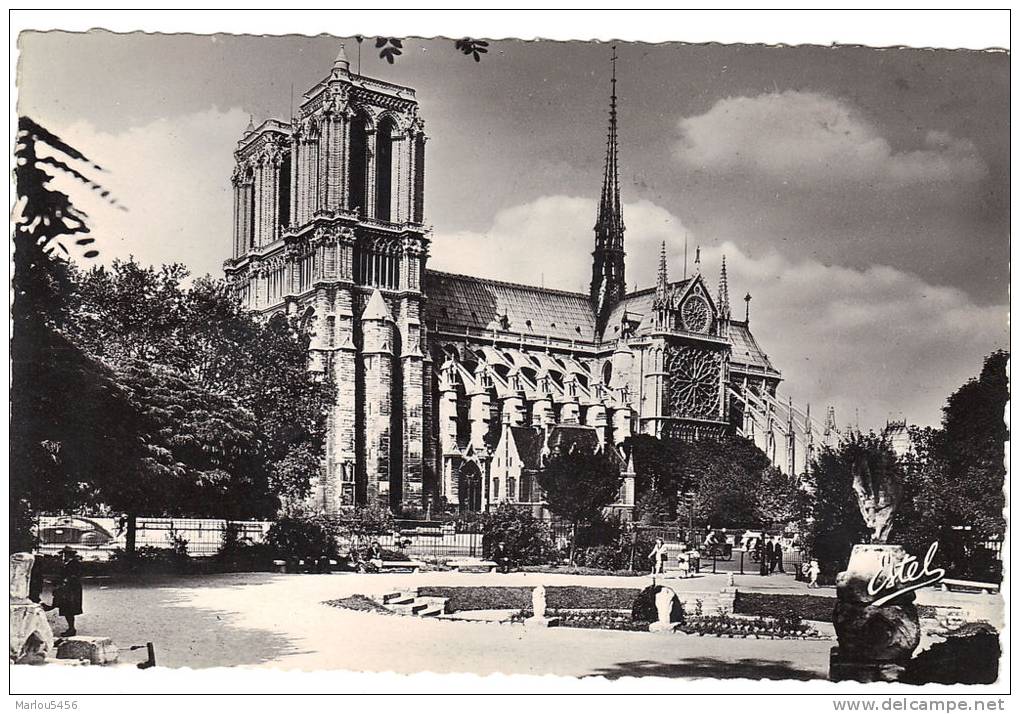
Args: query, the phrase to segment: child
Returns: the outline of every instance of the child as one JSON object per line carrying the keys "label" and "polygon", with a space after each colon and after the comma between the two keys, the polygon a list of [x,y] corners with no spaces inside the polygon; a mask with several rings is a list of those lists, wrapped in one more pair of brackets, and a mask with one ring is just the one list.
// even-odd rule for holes
{"label": "child", "polygon": [[820,566],[817,559],[812,559],[810,563],[808,574],[810,579],[808,586],[810,588],[817,588],[818,584],[817,582],[820,572]]}

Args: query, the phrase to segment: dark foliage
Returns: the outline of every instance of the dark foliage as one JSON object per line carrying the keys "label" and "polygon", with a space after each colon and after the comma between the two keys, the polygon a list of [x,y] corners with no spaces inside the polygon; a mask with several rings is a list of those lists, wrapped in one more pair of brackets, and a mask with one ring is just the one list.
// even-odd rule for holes
{"label": "dark foliage", "polygon": [[[808,620],[820,622],[832,622],[836,601],[835,597],[808,595],[775,595],[759,593],[738,592],[734,604],[734,613],[784,619]],[[917,608],[920,617],[932,617],[936,614],[934,608],[922,605]]]}
{"label": "dark foliage", "polygon": [[856,494],[853,488],[853,468],[858,461],[866,460],[874,472],[895,467],[895,459],[888,444],[877,435],[854,432],[841,442],[838,447],[824,447],[812,462],[807,479],[811,492],[809,511],[811,518],[806,527],[805,544],[812,556],[818,559],[821,570],[820,581],[832,583],[836,574],[845,568],[853,545],[869,542],[870,532],[863,519]]}
{"label": "dark foliage", "polygon": [[312,558],[316,559],[323,556],[333,558],[337,557],[337,543],[329,524],[319,518],[301,518],[283,517],[272,526],[266,536],[266,543],[278,558],[295,560]]}
{"label": "dark foliage", "polygon": [[579,526],[592,523],[601,518],[603,510],[617,500],[623,481],[618,465],[603,454],[589,452],[581,448],[551,458],[538,475],[538,482],[546,496],[548,507],[555,514],[571,522],[573,526],[574,536],[571,541],[571,562],[574,562]]}
{"label": "dark foliage", "polygon": [[1000,659],[1002,652],[998,633],[989,626],[977,626],[960,633],[951,634],[945,642],[937,643],[911,660],[898,681],[918,685],[933,683],[946,684],[992,684],[998,679]]}
{"label": "dark foliage", "polygon": [[[246,481],[245,488],[232,493],[232,510],[212,515],[259,516],[274,512],[280,501],[294,503],[308,493],[310,478],[320,467],[326,428],[326,409],[336,392],[332,381],[307,371],[308,335],[299,330],[297,324],[278,315],[264,322],[243,309],[224,282],[202,278],[186,289],[182,286],[188,272],[181,266],[143,267],[132,261],[115,261],[112,266],[73,273],[68,328],[75,341],[93,356],[120,371],[135,369],[140,363],[190,385],[193,391],[211,395],[228,395],[235,407],[250,415],[246,429],[252,432],[245,453],[236,452],[238,464],[247,459],[246,471],[234,473],[225,483]],[[178,512],[196,512],[192,505],[170,499],[167,507]],[[212,502],[223,499],[214,491]],[[195,465],[183,458],[184,467]]]}
{"label": "dark foliage", "polygon": [[489,558],[495,546],[500,542],[505,542],[510,559],[516,565],[537,565],[552,562],[556,554],[548,525],[527,512],[507,504],[501,504],[497,509],[483,514],[481,524],[483,557]]}
{"label": "dark foliage", "polygon": [[[654,622],[658,620],[658,613],[655,603],[655,598],[664,588],[660,585],[650,585],[639,592],[637,596],[631,602],[631,620],[641,622]],[[683,605],[678,599],[674,599],[670,615],[670,622],[683,623],[686,617]]]}
{"label": "dark foliage", "polygon": [[488,52],[487,48],[489,43],[483,40],[476,40],[469,38],[463,38],[455,42],[455,48],[460,51],[465,55],[472,56],[475,62],[480,62],[480,55]]}
{"label": "dark foliage", "polygon": [[1005,444],[1009,437],[1004,420],[1004,409],[1009,396],[1006,370],[1009,354],[1000,350],[987,357],[979,377],[969,381],[946,400],[942,429],[915,429],[911,431],[912,451],[903,459],[904,481],[904,503],[896,517],[892,540],[903,544],[911,553],[924,553],[932,542],[939,541],[936,565],[945,568],[948,576],[998,582],[1002,579],[1002,562],[984,545],[987,540],[1000,540],[1005,532],[1004,518]]}

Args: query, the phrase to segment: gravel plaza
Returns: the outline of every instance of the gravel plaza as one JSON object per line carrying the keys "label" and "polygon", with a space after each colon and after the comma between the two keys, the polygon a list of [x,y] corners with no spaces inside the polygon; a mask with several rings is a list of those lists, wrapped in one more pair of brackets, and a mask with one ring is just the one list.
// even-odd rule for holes
{"label": "gravel plaza", "polygon": [[[371,595],[426,586],[510,586],[523,587],[577,585],[604,588],[640,588],[651,582],[649,577],[610,577],[528,573],[494,574],[428,572],[420,573],[302,575],[253,573],[135,579],[86,579],[81,632],[112,637],[122,648],[152,640],[160,667],[264,666],[292,670],[338,670],[380,672],[492,673],[619,677],[630,676],[800,679],[825,679],[832,641],[742,640],[670,634],[553,628],[534,631],[519,625],[427,619],[355,611],[326,606],[325,601],[356,594]],[[758,576],[736,576],[735,583],[740,590],[781,594],[833,594],[825,590],[810,591],[790,576],[778,576],[759,582]],[[919,602],[997,609],[1001,618],[1001,598],[927,591]],[[709,575],[667,582],[680,593],[717,592],[726,585],[726,575]],[[831,626],[815,623],[822,634],[831,634]]]}

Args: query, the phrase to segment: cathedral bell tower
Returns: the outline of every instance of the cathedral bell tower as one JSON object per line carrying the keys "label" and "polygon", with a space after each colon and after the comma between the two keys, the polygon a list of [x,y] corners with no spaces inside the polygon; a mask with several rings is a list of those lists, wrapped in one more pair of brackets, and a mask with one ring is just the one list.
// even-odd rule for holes
{"label": "cathedral bell tower", "polygon": [[425,132],[414,90],[353,73],[342,45],[328,73],[303,95],[290,121],[268,120],[246,130],[235,152],[234,252],[224,269],[245,306],[265,316],[279,313],[294,316],[310,336],[310,370],[331,374],[337,385],[337,400],[328,417],[329,427],[322,470],[314,482],[313,505],[327,512],[358,504],[372,503],[399,510],[421,506],[431,457],[424,439],[431,407],[426,376],[430,370],[423,316],[423,285],[429,242],[423,219]]}
{"label": "cathedral bell tower", "polygon": [[596,223],[594,227],[595,239],[590,297],[592,308],[596,318],[596,335],[602,335],[612,309],[622,300],[626,292],[624,236],[625,227],[622,218],[618,164],[616,73],[616,49],[613,45],[610,116],[604,173]]}

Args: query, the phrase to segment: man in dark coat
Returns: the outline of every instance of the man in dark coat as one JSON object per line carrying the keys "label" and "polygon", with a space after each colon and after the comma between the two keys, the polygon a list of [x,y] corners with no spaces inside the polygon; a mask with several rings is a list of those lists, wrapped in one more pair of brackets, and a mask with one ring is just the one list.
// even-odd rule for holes
{"label": "man in dark coat", "polygon": [[782,559],[783,551],[782,546],[778,538],[776,538],[773,547],[773,555],[771,572],[775,572],[778,568],[779,572],[784,573]]}
{"label": "man in dark coat", "polygon": [[492,555],[492,560],[496,562],[498,571],[502,573],[510,573],[511,561],[510,556],[504,541],[500,541],[496,546]]}
{"label": "man in dark coat", "polygon": [[72,637],[76,635],[75,618],[83,612],[82,605],[82,590],[81,579],[82,571],[81,562],[76,551],[68,546],[61,550],[61,570],[58,582],[53,593],[53,603],[43,608],[49,610],[58,608],[59,614],[67,620],[68,628],[60,637]]}
{"label": "man in dark coat", "polygon": [[773,570],[774,548],[774,544],[772,540],[765,538],[764,553],[764,568],[767,574],[771,574]]}

